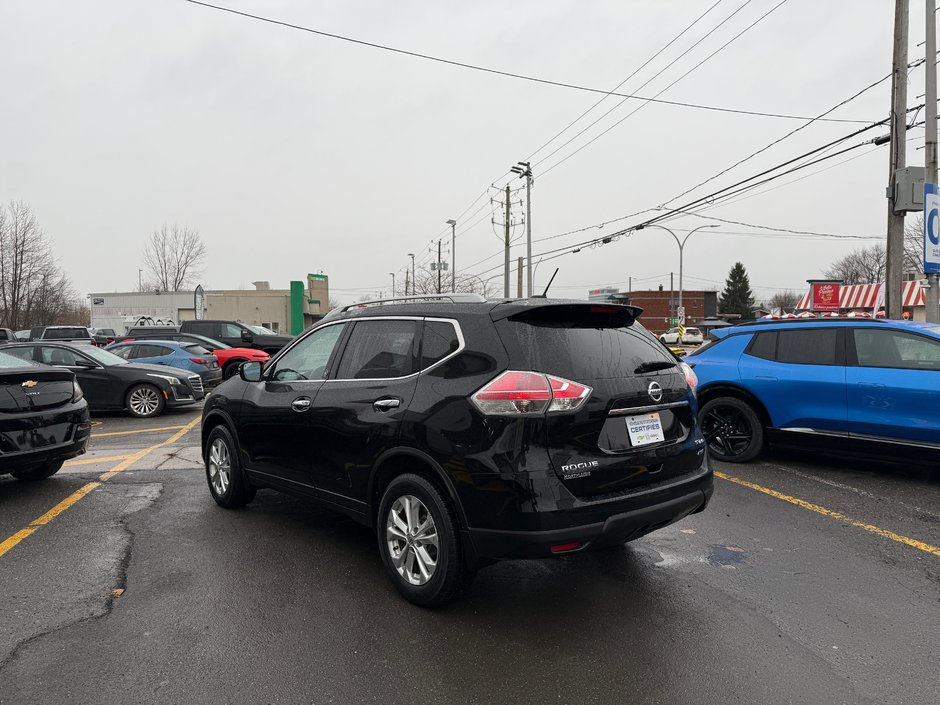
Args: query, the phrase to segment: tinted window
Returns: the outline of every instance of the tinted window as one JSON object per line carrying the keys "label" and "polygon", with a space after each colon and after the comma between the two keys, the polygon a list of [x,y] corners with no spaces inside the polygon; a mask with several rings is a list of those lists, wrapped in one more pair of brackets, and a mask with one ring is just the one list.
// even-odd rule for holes
{"label": "tinted window", "polygon": [[337,324],[318,329],[299,341],[282,355],[277,361],[273,378],[282,381],[305,380],[320,380],[325,378],[329,371],[327,367],[331,356],[338,340],[344,331],[346,324]]}
{"label": "tinted window", "polygon": [[818,328],[816,329],[778,331],[777,351],[776,358],[778,362],[797,364],[828,365],[836,365],[837,353],[838,328]]}
{"label": "tinted window", "polygon": [[187,323],[187,329],[193,333],[210,336],[214,333],[215,324],[210,322],[197,321],[193,321]]}
{"label": "tinted window", "polygon": [[[33,362],[33,348],[28,347],[26,348],[5,348],[1,351],[4,355],[12,357],[22,361]],[[17,365],[13,365],[5,364],[5,366],[19,366]]]}
{"label": "tinted window", "polygon": [[47,339],[61,339],[84,338],[91,337],[87,329],[75,327],[76,328],[50,328],[46,329],[43,337]]}
{"label": "tinted window", "polygon": [[439,321],[429,321],[424,324],[422,343],[421,370],[434,364],[458,349],[459,342],[454,325],[450,323]]}
{"label": "tinted window", "polygon": [[187,353],[195,355],[207,355],[210,351],[198,344],[190,344],[183,347],[183,348]]}
{"label": "tinted window", "polygon": [[10,340],[11,338],[5,329],[0,329],[0,340]]}
{"label": "tinted window", "polygon": [[77,353],[69,349],[53,347],[41,347],[41,361],[46,364],[57,366],[76,366],[77,360],[81,358]]}
{"label": "tinted window", "polygon": [[405,376],[414,372],[414,344],[417,324],[413,321],[379,320],[375,321],[361,321],[356,324],[347,344],[337,372],[337,379],[361,379],[394,378]]}
{"label": "tinted window", "polygon": [[505,328],[500,326],[502,335],[512,347],[512,342],[517,342],[525,362],[533,369],[576,380],[615,378],[630,374],[643,363],[666,362],[676,364],[676,360],[661,343],[636,324],[628,327],[589,327],[582,322],[560,321],[555,323],[543,322],[535,323],[509,319]]}
{"label": "tinted window", "polygon": [[129,357],[131,359],[159,357],[173,353],[171,349],[164,346],[149,344],[140,344],[135,346]]}
{"label": "tinted window", "polygon": [[774,360],[776,356],[776,350],[777,332],[762,332],[756,334],[746,350],[747,354],[757,357],[769,360]]}
{"label": "tinted window", "polygon": [[859,365],[866,367],[894,368],[926,370],[940,370],[940,342],[909,333],[890,330],[875,330],[866,328],[853,330],[856,351]]}

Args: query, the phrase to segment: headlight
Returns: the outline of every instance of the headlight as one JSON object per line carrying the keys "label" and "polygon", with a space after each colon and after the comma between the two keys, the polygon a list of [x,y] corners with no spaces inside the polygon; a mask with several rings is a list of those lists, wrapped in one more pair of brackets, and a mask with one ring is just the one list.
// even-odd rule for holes
{"label": "headlight", "polygon": [[147,373],[147,375],[152,377],[161,379],[173,386],[181,385],[182,381],[176,377],[168,375],[164,375],[153,373]]}

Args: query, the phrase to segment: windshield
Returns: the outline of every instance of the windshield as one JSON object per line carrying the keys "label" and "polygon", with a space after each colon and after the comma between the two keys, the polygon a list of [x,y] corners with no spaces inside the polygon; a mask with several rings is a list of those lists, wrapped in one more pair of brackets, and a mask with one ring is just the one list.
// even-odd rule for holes
{"label": "windshield", "polygon": [[94,347],[82,348],[82,353],[99,363],[105,366],[127,365],[128,361],[120,357],[109,351]]}
{"label": "windshield", "polygon": [[260,335],[278,335],[278,333],[262,326],[246,324],[242,324],[254,333]]}

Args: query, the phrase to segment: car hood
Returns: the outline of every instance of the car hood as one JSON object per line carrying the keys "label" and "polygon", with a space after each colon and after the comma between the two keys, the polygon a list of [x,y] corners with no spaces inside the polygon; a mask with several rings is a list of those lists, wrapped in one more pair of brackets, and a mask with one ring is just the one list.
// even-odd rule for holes
{"label": "car hood", "polygon": [[263,351],[250,348],[233,347],[225,350],[221,351],[229,355],[239,355],[249,357],[269,357],[269,355]]}

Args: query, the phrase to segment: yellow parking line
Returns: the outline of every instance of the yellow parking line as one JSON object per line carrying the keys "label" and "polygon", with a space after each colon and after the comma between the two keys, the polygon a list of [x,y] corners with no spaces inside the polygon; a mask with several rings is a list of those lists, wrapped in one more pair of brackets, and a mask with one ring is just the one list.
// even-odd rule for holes
{"label": "yellow parking line", "polygon": [[777,491],[715,470],[714,475],[725,480],[763,493],[778,499],[795,505],[868,532],[911,547],[936,556],[940,556],[940,548],[852,518],[840,513],[795,497],[790,496]]}
{"label": "yellow parking line", "polygon": [[65,467],[94,464],[124,460],[131,456],[128,454],[123,455],[102,457],[91,457],[83,458],[67,461],[64,464]]}
{"label": "yellow parking line", "polygon": [[185,428],[185,426],[179,425],[171,426],[139,429],[131,430],[100,433],[92,433],[92,438],[97,438],[111,436],[131,435],[144,433],[168,431],[169,430],[176,430]]}
{"label": "yellow parking line", "polygon": [[68,496],[45,513],[33,521],[26,527],[17,532],[0,543],[0,558],[33,533],[40,527],[48,523],[77,502],[90,492],[99,487],[106,481],[115,475],[125,470],[135,462],[143,458],[155,450],[175,442],[181,438],[199,423],[200,419],[196,418],[191,423],[178,427],[179,431],[167,439],[126,457],[117,465],[109,471],[99,476],[98,480],[88,483]]}

